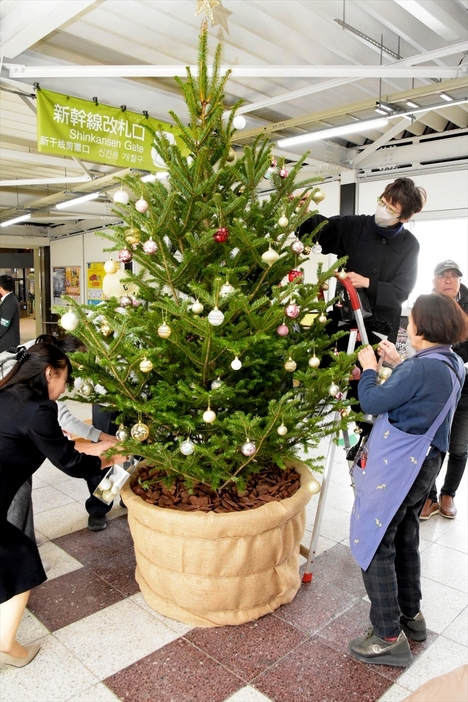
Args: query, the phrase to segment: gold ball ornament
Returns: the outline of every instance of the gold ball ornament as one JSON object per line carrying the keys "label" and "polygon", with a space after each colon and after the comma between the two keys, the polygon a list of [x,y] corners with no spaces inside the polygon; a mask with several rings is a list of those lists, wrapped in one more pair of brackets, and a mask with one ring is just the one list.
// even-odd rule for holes
{"label": "gold ball ornament", "polygon": [[301,384],[301,381],[299,379],[293,378],[292,384],[293,388],[299,388]]}
{"label": "gold ball ornament", "polygon": [[328,291],[329,287],[328,283],[324,282],[321,286],[321,290],[324,291]]}
{"label": "gold ball ornament", "polygon": [[357,434],[358,435],[362,433],[362,429],[360,427],[356,426],[354,429],[354,434]]}
{"label": "gold ball ornament", "polygon": [[312,478],[308,485],[308,488],[311,494],[317,494],[321,491],[321,486],[319,482],[314,478]]}
{"label": "gold ball ornament", "polygon": [[318,204],[324,200],[326,196],[324,192],[319,189],[318,188],[312,196],[312,198],[316,204]]}
{"label": "gold ball ornament", "polygon": [[134,245],[139,243],[141,238],[141,233],[139,229],[135,227],[130,227],[124,234],[126,242],[131,245]]}
{"label": "gold ball ornament", "polygon": [[228,163],[232,163],[235,162],[236,158],[236,151],[235,153],[234,149],[230,148],[227,156],[226,160]]}
{"label": "gold ball ornament", "polygon": [[111,259],[110,259],[104,263],[104,269],[105,273],[111,275],[117,272],[120,268],[119,264],[115,261]]}
{"label": "gold ball ornament", "polygon": [[94,387],[92,383],[88,381],[84,381],[81,385],[79,389],[79,393],[84,397],[88,397],[92,395],[94,391]]}
{"label": "gold ball ornament", "polygon": [[162,323],[158,328],[157,331],[158,335],[162,338],[168,338],[171,336],[172,330],[170,326],[166,323]]}
{"label": "gold ball ornament", "polygon": [[346,407],[342,409],[341,408],[340,413],[342,417],[347,417],[349,416],[351,412],[351,408],[350,407]]}
{"label": "gold ball ornament", "polygon": [[393,371],[392,370],[391,368],[387,367],[381,367],[378,373],[378,375],[379,379],[384,380],[388,379],[391,375]]}
{"label": "gold ball ornament", "polygon": [[135,441],[142,442],[148,438],[149,434],[149,427],[140,421],[137,424],[133,425],[130,432],[132,437]]}
{"label": "gold ball ornament", "polygon": [[288,432],[288,428],[284,424],[283,422],[277,429],[277,433],[281,436],[285,436]]}
{"label": "gold ball ornament", "polygon": [[105,337],[109,337],[113,332],[113,331],[109,325],[105,320],[104,322],[102,322],[100,330],[101,334]]}
{"label": "gold ball ornament", "polygon": [[311,368],[318,368],[320,365],[320,360],[317,356],[313,355],[309,360],[308,363]]}
{"label": "gold ball ornament", "polygon": [[289,359],[285,362],[284,367],[286,371],[291,372],[295,371],[297,367],[297,364],[290,356]]}
{"label": "gold ball ornament", "polygon": [[140,363],[139,366],[140,370],[144,373],[148,373],[153,369],[153,365],[152,361],[144,357]]}

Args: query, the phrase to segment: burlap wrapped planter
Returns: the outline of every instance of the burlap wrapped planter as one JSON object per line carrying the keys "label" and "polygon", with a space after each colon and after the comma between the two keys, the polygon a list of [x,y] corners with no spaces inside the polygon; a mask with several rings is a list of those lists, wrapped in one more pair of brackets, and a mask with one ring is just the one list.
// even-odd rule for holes
{"label": "burlap wrapped planter", "polygon": [[309,469],[300,462],[288,462],[288,466],[294,466],[301,476],[301,487],[293,496],[278,502],[270,502],[256,509],[230,513],[185,512],[153,506],[134,494],[128,483],[122,491],[122,497],[128,509],[129,524],[134,543],[137,564],[136,578],[147,604],[161,614],[193,626],[204,627],[241,624],[258,618],[291,601],[300,587],[299,564],[299,548],[305,525],[305,506],[319,486]]}

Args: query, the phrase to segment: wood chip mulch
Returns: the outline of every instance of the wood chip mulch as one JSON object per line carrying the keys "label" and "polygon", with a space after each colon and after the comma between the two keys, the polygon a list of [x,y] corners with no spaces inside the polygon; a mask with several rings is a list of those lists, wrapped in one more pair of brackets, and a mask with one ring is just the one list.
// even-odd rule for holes
{"label": "wood chip mulch", "polygon": [[[245,491],[238,493],[236,487],[229,487],[215,491],[205,484],[197,482],[189,492],[182,479],[177,479],[173,486],[169,488],[165,487],[161,482],[153,482],[146,491],[139,483],[138,479],[133,482],[132,487],[133,492],[149,503],[165,508],[186,511],[200,511],[207,512],[211,511],[222,513],[254,509],[272,501],[279,501],[292,495],[300,488],[300,476],[293,467],[283,471],[277,465],[271,465],[248,478]],[[143,469],[138,476],[141,482],[152,478],[148,469]],[[153,478],[158,476],[154,473]]]}

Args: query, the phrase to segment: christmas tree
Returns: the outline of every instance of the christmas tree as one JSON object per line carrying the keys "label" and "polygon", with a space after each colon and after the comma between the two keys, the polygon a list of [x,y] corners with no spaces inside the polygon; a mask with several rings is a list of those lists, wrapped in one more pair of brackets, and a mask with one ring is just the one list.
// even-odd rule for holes
{"label": "christmas tree", "polygon": [[[229,484],[242,488],[248,476],[273,463],[283,468],[285,458],[294,458],[348,422],[349,403],[343,398],[354,359],[335,350],[337,336],[327,334],[326,302],[322,292],[342,261],[325,272],[319,264],[317,283],[306,283],[300,266],[315,245],[313,234],[299,241],[291,232],[310,215],[309,206],[318,192],[315,178],[298,182],[303,159],[289,171],[276,165],[269,140],[259,138],[238,157],[232,149],[236,108],[224,119],[223,90],[230,73],[220,76],[220,46],[216,51],[211,72],[208,67],[206,28],[201,31],[198,73],[195,77],[188,68],[186,81],[177,79],[186,101],[191,121],[187,124],[171,113],[185,147],[170,142],[163,133],[155,134],[155,147],[166,164],[168,179],[145,183],[137,176],[126,178],[123,185],[132,191],[136,200],[119,206],[118,213],[126,224],[105,233],[121,261],[135,260],[140,266],[126,278],[136,294],[107,299],[97,307],[76,305],[72,300],[62,323],[85,343],[88,350],[73,356],[80,377],[79,392],[82,401],[101,403],[119,412],[121,451],[141,455],[171,479],[182,477],[189,486],[199,480],[215,489]],[[267,197],[259,197],[259,185],[267,174],[272,189]],[[313,321],[308,327],[300,323],[308,313]],[[108,262],[107,269],[117,268],[117,263]],[[310,468],[320,468],[309,458]]]}

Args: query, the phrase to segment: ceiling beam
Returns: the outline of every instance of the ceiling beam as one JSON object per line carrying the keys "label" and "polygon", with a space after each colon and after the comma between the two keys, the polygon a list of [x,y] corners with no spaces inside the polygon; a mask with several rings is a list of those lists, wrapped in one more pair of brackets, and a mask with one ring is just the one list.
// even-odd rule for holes
{"label": "ceiling beam", "polygon": [[395,124],[380,137],[371,144],[367,146],[353,159],[352,166],[355,167],[363,161],[367,159],[370,155],[376,151],[382,146],[390,141],[394,137],[402,131],[406,129],[408,125],[408,119],[404,118]]}

